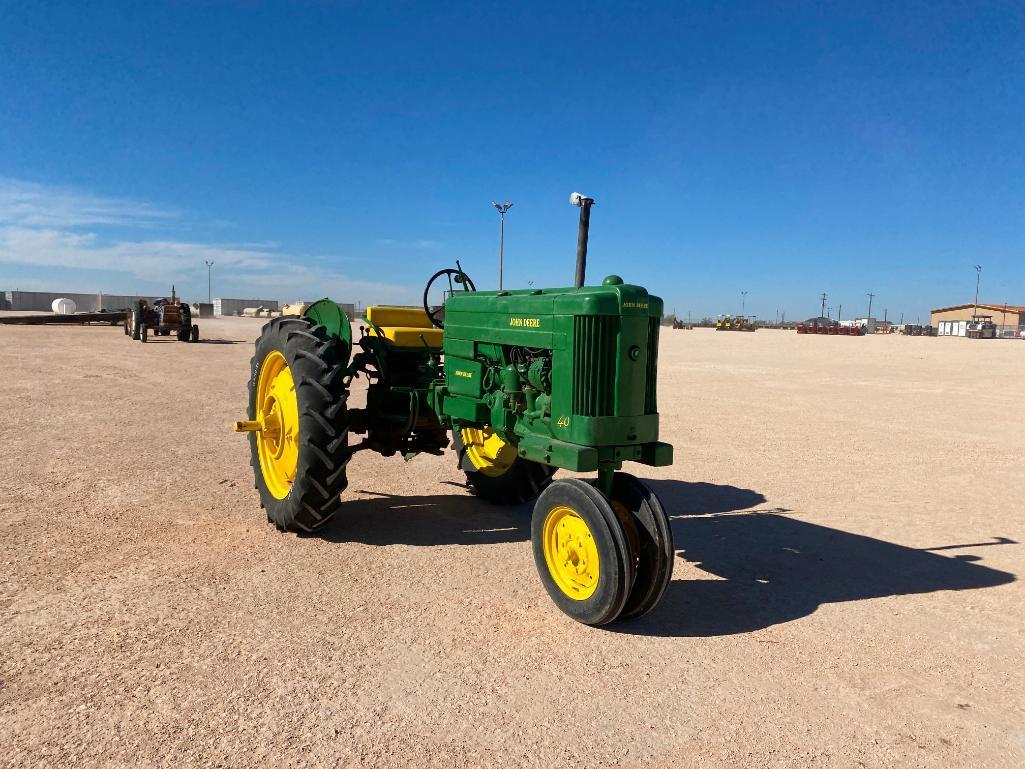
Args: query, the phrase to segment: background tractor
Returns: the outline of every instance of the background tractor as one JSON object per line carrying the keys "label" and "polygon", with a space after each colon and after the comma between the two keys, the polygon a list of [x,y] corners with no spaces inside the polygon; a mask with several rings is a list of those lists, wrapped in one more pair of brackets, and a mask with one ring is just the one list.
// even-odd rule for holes
{"label": "background tractor", "polygon": [[191,307],[177,296],[173,285],[170,299],[159,299],[151,306],[146,299],[141,299],[127,312],[124,321],[124,332],[133,339],[146,342],[150,333],[159,336],[168,336],[174,333],[179,341],[190,342],[199,342],[199,326],[192,323]]}
{"label": "background tractor", "polygon": [[757,327],[753,323],[754,316],[743,316],[721,315],[715,325],[716,330],[725,331],[744,331],[751,332],[755,331]]}
{"label": "background tractor", "polygon": [[[589,198],[577,195],[581,216],[576,287],[568,288],[478,292],[460,266],[433,274],[424,292],[423,308],[375,306],[367,308],[358,340],[353,340],[349,319],[338,305],[325,299],[308,306],[301,316],[274,318],[263,329],[252,360],[248,417],[234,428],[249,435],[256,486],[269,520],[284,531],[317,531],[342,508],[347,463],[354,452],[367,449],[386,455],[440,454],[451,446],[473,492],[496,504],[534,503],[531,530],[534,560],[546,590],[561,610],[582,623],[597,625],[644,614],[658,603],[672,575],[674,549],[668,518],[657,496],[644,483],[620,470],[626,460],[659,467],[672,463],[672,446],[658,441],[657,358],[662,300],[612,274],[598,286],[583,286]],[[350,382],[360,374],[370,380],[365,408],[347,407]],[[595,480],[552,478],[558,468],[596,474]],[[444,286],[443,306],[430,304],[431,290]]]}

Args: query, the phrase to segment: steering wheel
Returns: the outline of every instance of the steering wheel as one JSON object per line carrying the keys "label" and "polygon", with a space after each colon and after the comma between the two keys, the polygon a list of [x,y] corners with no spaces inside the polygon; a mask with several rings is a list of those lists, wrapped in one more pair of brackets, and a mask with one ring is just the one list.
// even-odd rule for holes
{"label": "steering wheel", "polygon": [[429,294],[434,283],[443,276],[447,278],[449,287],[448,293],[454,293],[458,284],[465,291],[476,291],[476,287],[468,275],[464,272],[457,260],[457,269],[450,268],[439,270],[429,280],[425,288],[423,296],[423,307],[433,325],[438,328],[444,328],[444,324],[440,317],[445,305],[431,310],[429,302]]}

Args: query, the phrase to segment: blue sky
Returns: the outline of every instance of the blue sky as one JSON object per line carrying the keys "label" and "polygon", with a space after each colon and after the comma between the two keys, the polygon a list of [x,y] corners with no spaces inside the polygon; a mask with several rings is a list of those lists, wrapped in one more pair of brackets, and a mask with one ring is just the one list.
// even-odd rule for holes
{"label": "blue sky", "polygon": [[214,260],[214,295],[296,299],[328,294],[343,301],[417,302],[426,276],[459,258],[481,288],[496,287],[498,218],[489,201],[508,198],[506,287],[572,283],[577,213],[566,200],[574,189],[595,197],[589,270],[592,282],[613,271],[662,295],[668,307],[702,316],[739,310],[740,292],[747,289],[747,310],[762,317],[814,315],[822,290],[848,316],[876,292],[875,307],[914,319],[936,305],[971,300],[975,263],[983,264],[982,300],[1025,304],[1025,6],[1020,3],[510,3],[0,2],[0,287],[154,292],[173,280],[195,299],[206,295],[205,258]]}

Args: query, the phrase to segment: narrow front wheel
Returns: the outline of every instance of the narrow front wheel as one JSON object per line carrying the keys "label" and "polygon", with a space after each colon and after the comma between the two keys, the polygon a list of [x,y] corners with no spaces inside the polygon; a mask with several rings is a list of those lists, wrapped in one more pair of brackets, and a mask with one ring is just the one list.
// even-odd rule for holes
{"label": "narrow front wheel", "polygon": [[609,502],[598,490],[583,480],[574,478],[554,482],[543,491],[536,502],[532,518],[532,548],[536,566],[546,590],[559,609],[578,622],[589,625],[603,625],[615,620],[622,612],[635,581],[636,572],[635,563],[623,524]]}
{"label": "narrow front wheel", "polygon": [[628,473],[617,472],[614,477],[611,504],[626,528],[636,570],[636,580],[620,615],[623,620],[641,616],[652,610],[661,599],[672,576],[675,554],[673,538],[669,520],[657,495],[644,483]]}

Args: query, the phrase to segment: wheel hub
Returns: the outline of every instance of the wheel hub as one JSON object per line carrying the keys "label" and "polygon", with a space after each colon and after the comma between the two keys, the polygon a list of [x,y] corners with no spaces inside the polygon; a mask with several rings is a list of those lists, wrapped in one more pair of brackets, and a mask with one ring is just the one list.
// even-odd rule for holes
{"label": "wheel hub", "polygon": [[546,561],[554,581],[566,595],[576,600],[584,600],[592,595],[597,587],[600,571],[598,551],[591,532],[583,518],[569,507],[559,506],[550,511],[545,521],[543,547]]}
{"label": "wheel hub", "polygon": [[256,419],[235,423],[236,432],[255,432],[262,477],[269,491],[278,499],[283,499],[287,496],[296,477],[298,458],[299,428],[298,408],[293,377],[283,356],[276,350],[267,355],[261,368],[256,394],[257,410]]}
{"label": "wheel hub", "polygon": [[511,467],[517,456],[515,447],[507,441],[489,425],[481,428],[462,428],[461,435],[466,453],[474,467],[484,475],[495,477],[502,475]]}

